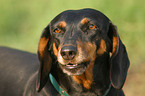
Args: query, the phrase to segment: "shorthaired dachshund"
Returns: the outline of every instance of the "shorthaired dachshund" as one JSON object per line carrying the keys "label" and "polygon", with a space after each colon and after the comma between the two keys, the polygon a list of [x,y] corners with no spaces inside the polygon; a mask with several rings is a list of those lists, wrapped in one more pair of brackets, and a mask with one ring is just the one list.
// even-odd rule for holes
{"label": "shorthaired dachshund", "polygon": [[[38,60],[37,55],[13,49],[2,47],[0,49],[0,96],[57,96],[62,95],[69,96],[124,96],[122,89],[126,78],[129,65],[129,60],[127,54],[126,49],[119,37],[116,27],[112,23],[105,15],[98,11],[91,9],[84,9],[80,10],[71,10],[65,11],[61,13],[53,19],[49,25],[43,30],[42,35],[39,42],[38,49]],[[40,61],[40,67],[38,66]]]}

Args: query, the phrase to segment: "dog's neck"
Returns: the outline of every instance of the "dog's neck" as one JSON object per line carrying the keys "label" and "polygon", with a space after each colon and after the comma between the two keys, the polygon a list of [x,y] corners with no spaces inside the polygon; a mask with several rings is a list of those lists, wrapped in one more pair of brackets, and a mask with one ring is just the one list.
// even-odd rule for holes
{"label": "dog's neck", "polygon": [[[52,72],[53,76],[54,76],[61,87],[62,88],[70,95],[74,95],[78,94],[83,95],[101,95],[105,94],[106,90],[108,89],[110,84],[109,73],[109,67],[110,69],[109,62],[109,55],[107,59],[106,57],[107,56],[100,56],[102,57],[98,57],[95,62],[93,68],[92,73],[89,74],[93,76],[92,81],[91,86],[89,81],[87,81],[87,78],[90,78],[86,76],[85,71],[82,75],[78,76],[69,76],[66,74],[62,72],[62,71],[56,63],[55,65],[55,69],[52,70]],[[91,87],[84,87],[84,85],[89,86]],[[83,81],[82,79],[84,79],[84,83]]]}

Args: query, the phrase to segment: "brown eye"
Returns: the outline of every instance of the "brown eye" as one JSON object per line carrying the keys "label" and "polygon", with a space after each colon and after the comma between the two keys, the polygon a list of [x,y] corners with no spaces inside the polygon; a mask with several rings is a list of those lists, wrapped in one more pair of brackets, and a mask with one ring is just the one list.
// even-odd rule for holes
{"label": "brown eye", "polygon": [[57,28],[53,30],[55,31],[53,32],[57,33],[61,33],[61,29]]}
{"label": "brown eye", "polygon": [[92,24],[90,26],[89,24],[89,29],[92,30],[96,28],[96,26]]}

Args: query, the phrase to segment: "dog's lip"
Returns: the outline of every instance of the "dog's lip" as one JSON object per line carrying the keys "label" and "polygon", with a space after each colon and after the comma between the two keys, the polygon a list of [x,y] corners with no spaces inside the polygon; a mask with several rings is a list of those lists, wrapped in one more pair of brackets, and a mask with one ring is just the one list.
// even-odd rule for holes
{"label": "dog's lip", "polygon": [[64,66],[64,67],[68,69],[72,69],[77,68],[85,65],[83,63],[79,64],[72,64],[70,63]]}
{"label": "dog's lip", "polygon": [[74,69],[79,68],[84,66],[88,66],[86,65],[89,64],[90,61],[86,62],[83,62],[79,64],[74,64],[70,63],[66,65],[62,65],[64,68],[69,69]]}

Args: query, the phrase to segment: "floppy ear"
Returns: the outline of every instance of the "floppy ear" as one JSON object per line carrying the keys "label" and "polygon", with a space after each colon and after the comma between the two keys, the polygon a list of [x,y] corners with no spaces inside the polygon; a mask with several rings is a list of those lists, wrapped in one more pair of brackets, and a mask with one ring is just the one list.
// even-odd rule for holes
{"label": "floppy ear", "polygon": [[129,65],[129,61],[125,46],[124,45],[120,39],[119,35],[118,35],[116,26],[111,23],[110,22],[109,29],[109,36],[111,40],[112,44],[112,54],[110,62],[111,66],[110,67],[110,79],[112,84],[114,88],[119,89],[121,89],[123,86],[126,79],[128,69]]}
{"label": "floppy ear", "polygon": [[40,63],[40,67],[38,75],[37,90],[38,92],[41,91],[41,90],[44,86],[46,83],[48,79],[48,77],[51,67],[52,60],[50,50],[51,45],[51,41],[50,38],[51,40],[50,31],[49,24],[43,31],[39,42],[38,51],[38,56]]}

